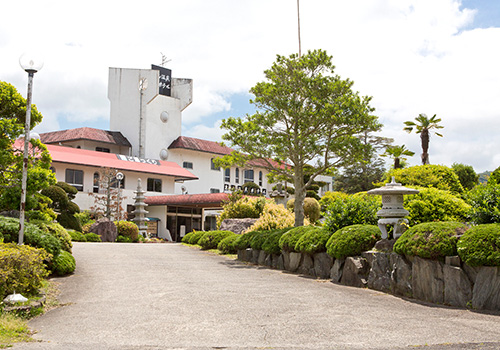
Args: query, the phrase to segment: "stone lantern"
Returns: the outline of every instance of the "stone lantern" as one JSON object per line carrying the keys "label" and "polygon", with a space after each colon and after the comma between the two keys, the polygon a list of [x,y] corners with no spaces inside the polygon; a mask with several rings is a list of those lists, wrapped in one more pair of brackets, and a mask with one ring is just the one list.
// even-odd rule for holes
{"label": "stone lantern", "polygon": [[382,239],[387,239],[388,235],[387,230],[387,225],[391,225],[394,227],[393,234],[393,238],[396,239],[401,236],[404,231],[404,223],[408,223],[408,219],[403,218],[410,213],[403,207],[403,195],[408,194],[416,194],[420,192],[415,189],[407,188],[396,182],[394,177],[392,177],[392,181],[383,187],[370,190],[367,193],[371,195],[382,195],[382,209],[377,212],[377,216],[381,218],[378,221],[378,226],[382,234]]}
{"label": "stone lantern", "polygon": [[135,205],[135,210],[132,212],[135,216],[133,220],[137,225],[139,229],[139,233],[144,237],[147,237],[147,230],[146,219],[145,215],[149,212],[144,209],[148,205],[144,203],[145,197],[144,195],[146,191],[142,189],[141,179],[139,177],[138,182],[137,190],[134,192],[136,193],[134,207]]}

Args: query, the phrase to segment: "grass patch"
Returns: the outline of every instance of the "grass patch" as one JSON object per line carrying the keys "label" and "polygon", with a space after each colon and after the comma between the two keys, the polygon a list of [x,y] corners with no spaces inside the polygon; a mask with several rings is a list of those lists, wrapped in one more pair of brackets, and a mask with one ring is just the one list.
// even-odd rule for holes
{"label": "grass patch", "polygon": [[4,348],[11,347],[11,344],[19,342],[24,342],[33,341],[31,337],[31,332],[28,327],[27,321],[17,316],[7,313],[2,313],[0,316],[0,348]]}

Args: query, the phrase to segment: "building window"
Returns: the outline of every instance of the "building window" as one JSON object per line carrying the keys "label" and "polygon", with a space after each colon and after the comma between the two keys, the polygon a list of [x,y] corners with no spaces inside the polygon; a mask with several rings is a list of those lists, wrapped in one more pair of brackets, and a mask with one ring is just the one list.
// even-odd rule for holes
{"label": "building window", "polygon": [[160,179],[148,178],[147,181],[147,191],[154,192],[162,192],[162,180]]}
{"label": "building window", "polygon": [[66,169],[65,176],[65,182],[73,186],[79,191],[83,191],[83,171],[81,170],[70,169]]}
{"label": "building window", "polygon": [[244,183],[250,182],[254,182],[254,170],[244,170]]}
{"label": "building window", "polygon": [[238,184],[239,184],[239,168],[236,168],[235,171],[235,183]]}
{"label": "building window", "polygon": [[95,172],[93,176],[93,193],[99,193],[99,173],[97,172]]}
{"label": "building window", "polygon": [[220,193],[220,190],[216,188],[211,188],[210,191],[210,193]]}
{"label": "building window", "polygon": [[110,153],[110,149],[108,148],[100,147],[96,147],[95,150],[99,152],[101,152]]}
{"label": "building window", "polygon": [[229,182],[228,183],[231,181],[230,178],[230,168],[226,168],[225,171],[225,182]]}
{"label": "building window", "polygon": [[214,163],[214,158],[212,158],[211,161],[211,170],[213,170],[220,171],[220,167],[216,167]]}
{"label": "building window", "polygon": [[183,162],[183,168],[189,169],[193,169],[193,163],[191,162]]}
{"label": "building window", "polygon": [[259,171],[259,186],[262,186],[263,184],[263,175],[262,171]]}

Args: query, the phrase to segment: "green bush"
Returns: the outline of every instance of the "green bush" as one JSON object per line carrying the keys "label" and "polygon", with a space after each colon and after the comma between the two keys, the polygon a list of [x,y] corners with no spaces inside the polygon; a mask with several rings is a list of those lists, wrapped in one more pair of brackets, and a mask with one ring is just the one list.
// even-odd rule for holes
{"label": "green bush", "polygon": [[302,236],[308,232],[317,229],[313,226],[299,226],[301,227],[296,227],[289,230],[281,236],[279,241],[279,245],[282,251],[297,252],[295,249],[297,243]]}
{"label": "green bush", "polygon": [[396,181],[404,186],[413,187],[415,186],[436,188],[442,190],[446,190],[460,195],[464,190],[456,173],[450,168],[442,165],[438,165],[426,164],[428,165],[423,165],[400,169],[394,169],[390,170],[385,181],[390,182],[393,175]]}
{"label": "green bush", "polygon": [[355,256],[359,255],[364,251],[370,250],[381,237],[380,229],[374,225],[361,225],[359,224],[350,226],[344,227],[332,234],[326,244],[327,253],[334,258],[341,259],[351,256]]}
{"label": "green bush", "polygon": [[[275,203],[271,201],[266,203],[261,216],[257,220],[248,230],[248,232],[253,231],[268,231],[277,229],[281,229],[290,228],[294,226],[295,222],[295,215],[290,211],[283,206]],[[309,221],[306,217],[303,224],[308,226]]]}
{"label": "green bush", "polygon": [[406,195],[404,201],[404,207],[410,212],[408,216],[410,227],[424,222],[447,221],[465,222],[470,211],[470,206],[461,198],[454,195],[450,192],[433,188],[418,188],[420,193],[413,195]]}
{"label": "green bush", "polygon": [[123,221],[116,221],[115,224],[117,228],[117,232],[118,236],[128,237],[133,242],[137,242],[139,234],[139,230],[137,225],[130,221],[121,220]]}
{"label": "green bush", "polygon": [[446,256],[452,256],[457,254],[457,238],[467,230],[467,226],[458,222],[427,222],[412,227],[404,233],[396,242],[393,249],[398,254],[409,256],[418,256],[422,258],[433,259],[443,258]]}
{"label": "green bush", "polygon": [[235,234],[232,235],[229,235],[225,238],[218,244],[217,249],[223,254],[233,254],[238,253],[234,244],[239,237],[241,235]]}
{"label": "green bush", "polygon": [[[75,214],[68,211],[63,211],[57,218],[57,220],[62,226],[66,228],[71,229],[78,231],[82,231],[82,227],[79,220],[73,215]],[[72,204],[77,205],[71,202],[70,202],[68,207],[72,207]]]}
{"label": "green bush", "polygon": [[280,243],[280,239],[284,234],[290,230],[289,228],[285,228],[285,229],[269,231],[269,233],[266,237],[266,239],[262,245],[262,250],[263,250],[268,254],[280,254],[281,252]]}
{"label": "green bush", "polygon": [[90,232],[90,233],[83,234],[86,240],[86,242],[102,242],[101,238],[98,234]]}
{"label": "green bush", "polygon": [[14,292],[29,295],[36,294],[38,290],[42,285],[43,280],[49,274],[43,262],[48,258],[48,254],[44,250],[31,247],[25,245],[21,246],[11,243],[10,244],[0,243],[0,300],[2,300],[5,296]]}
{"label": "green bush", "polygon": [[72,230],[68,230],[68,234],[70,235],[72,241],[77,242],[86,242],[86,239],[84,235],[80,232]]}
{"label": "green bush", "polygon": [[316,226],[314,230],[310,230],[301,236],[297,242],[295,246],[295,250],[299,252],[305,253],[311,255],[322,252],[326,252],[326,244],[329,239],[331,235],[329,231],[325,228]]}
{"label": "green bush", "polygon": [[61,276],[67,275],[73,273],[76,267],[76,263],[74,258],[69,252],[65,251],[61,251],[58,257],[52,260],[51,265],[51,269],[54,274]]}
{"label": "green bush", "polygon": [[470,190],[476,186],[479,182],[479,175],[474,171],[473,166],[456,163],[455,162],[452,166],[453,171],[455,172],[462,186],[466,190]]}
{"label": "green bush", "polygon": [[471,266],[500,266],[500,224],[496,223],[492,224],[486,224],[473,227],[467,231],[465,233],[457,242],[457,250],[460,257],[464,262]]}
{"label": "green bush", "polygon": [[48,233],[42,231],[36,227],[36,229],[29,229],[27,225],[26,228],[23,242],[33,247],[45,249],[48,253],[52,255],[52,259],[57,258],[61,251],[61,244],[59,240],[55,237]]}
{"label": "green bush", "polygon": [[266,201],[266,199],[262,197],[252,197],[244,196],[239,192],[234,192],[229,196],[229,200],[223,204],[223,212],[218,216],[217,221],[217,227],[220,227],[220,225],[224,219],[239,218],[259,218],[263,211]]}
{"label": "green bush", "polygon": [[187,234],[182,238],[182,242],[187,244],[194,245],[198,244],[199,239],[205,234],[205,231],[194,231]]}
{"label": "green bush", "polygon": [[205,250],[212,249],[216,249],[218,245],[222,240],[230,235],[234,234],[233,232],[229,231],[208,231],[199,239],[198,243],[201,247],[201,249]]}
{"label": "green bush", "polygon": [[92,215],[89,211],[85,210],[84,211],[77,213],[74,214],[74,215],[79,221],[82,226],[87,224],[90,223],[92,224],[96,221],[92,219]]}
{"label": "green bush", "polygon": [[116,242],[123,243],[131,243],[133,242],[131,238],[129,237],[118,235],[116,239]]}
{"label": "green bush", "polygon": [[485,185],[479,185],[477,186],[466,194],[466,200],[470,205],[470,210],[468,216],[469,220],[475,224],[500,223],[500,184],[492,183]]}
{"label": "green bush", "polygon": [[378,218],[376,214],[381,207],[381,200],[380,196],[372,196],[365,193],[358,193],[360,194],[350,195],[343,198],[340,196],[331,200],[324,214],[325,220],[325,227],[332,233],[344,227],[359,224],[364,224],[373,225],[377,224]]}
{"label": "green bush", "polygon": [[234,245],[237,250],[244,250],[251,247],[250,246],[251,241],[255,235],[259,234],[260,231],[252,231],[239,235],[239,236],[235,242]]}
{"label": "green bush", "polygon": [[326,211],[326,210],[330,204],[339,199],[343,200],[349,196],[349,195],[343,192],[335,191],[327,191],[319,201],[320,206],[322,212]]}
{"label": "green bush", "polygon": [[500,167],[497,167],[490,175],[487,183],[493,185],[500,185]]}
{"label": "green bush", "polygon": [[262,249],[262,245],[267,238],[268,236],[271,231],[256,231],[253,237],[250,242],[250,248],[251,248],[255,250],[260,250]]}
{"label": "green bush", "polygon": [[35,225],[43,231],[48,233],[55,237],[59,240],[61,245],[61,249],[70,253],[72,248],[71,237],[65,228],[60,225],[60,224],[52,222],[35,221],[29,222]]}

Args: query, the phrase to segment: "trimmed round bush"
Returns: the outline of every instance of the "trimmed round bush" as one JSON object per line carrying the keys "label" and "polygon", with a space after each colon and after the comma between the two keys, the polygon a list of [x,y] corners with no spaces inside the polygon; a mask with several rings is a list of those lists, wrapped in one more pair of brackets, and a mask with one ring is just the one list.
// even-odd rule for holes
{"label": "trimmed round bush", "polygon": [[254,249],[255,250],[260,250],[262,249],[262,245],[267,238],[269,234],[272,231],[255,231],[255,233],[253,237],[250,242],[250,248]]}
{"label": "trimmed round bush", "polygon": [[[320,217],[320,213],[321,209],[320,203],[314,198],[310,197],[306,197],[303,204],[304,214],[307,217],[311,223],[315,223]],[[290,199],[287,203],[287,209],[291,211],[292,212],[294,212],[295,199]]]}
{"label": "trimmed round bush", "polygon": [[187,244],[194,245],[198,244],[199,239],[205,234],[205,231],[194,231],[187,234],[182,238],[182,242]]}
{"label": "trimmed round bush", "polygon": [[342,259],[351,256],[358,256],[364,251],[370,250],[381,237],[381,233],[377,225],[362,225],[361,224],[344,227],[332,234],[326,244],[327,253],[331,256],[337,259]]}
{"label": "trimmed round bush", "polygon": [[471,266],[500,266],[500,224],[496,223],[491,224],[486,224],[473,227],[467,231],[465,233],[457,242],[457,250],[460,257],[464,262]]}
{"label": "trimmed round bush", "polygon": [[261,231],[251,231],[240,235],[239,236],[235,242],[234,245],[237,250],[244,250],[251,247],[250,246],[251,241],[255,235],[256,235]]}
{"label": "trimmed round bush", "polygon": [[305,253],[311,255],[322,252],[326,252],[326,244],[329,239],[331,235],[327,229],[323,227],[315,227],[315,229],[307,232],[300,237],[295,246],[295,250],[299,252]]}
{"label": "trimmed round bush", "polygon": [[76,267],[76,262],[73,256],[69,252],[65,251],[61,251],[58,257],[52,260],[51,269],[54,274],[61,276],[67,275],[73,273]]}
{"label": "trimmed round bush", "polygon": [[467,226],[458,222],[429,222],[413,226],[399,237],[394,246],[394,252],[402,255],[411,256],[417,256],[422,258],[433,259],[443,258],[447,256],[452,256],[457,254],[457,243],[458,237],[462,235],[467,230]]}
{"label": "trimmed round bush", "polygon": [[265,251],[265,252],[269,254],[273,254],[277,255],[281,253],[281,249],[279,243],[280,239],[284,234],[290,230],[291,229],[279,229],[281,230],[276,230],[270,231],[262,245],[261,249]]}
{"label": "trimmed round bush", "polygon": [[218,244],[217,249],[223,254],[233,254],[237,253],[237,251],[234,245],[239,236],[240,235],[232,233],[234,234],[233,235],[229,235],[225,238]]}
{"label": "trimmed round bush", "polygon": [[116,221],[115,224],[117,228],[117,232],[118,236],[129,237],[131,242],[135,242],[138,240],[139,232],[138,226],[134,223],[130,221],[120,220],[122,221]]}
{"label": "trimmed round bush", "polygon": [[118,235],[116,239],[116,242],[121,243],[131,243],[133,242],[131,238],[129,237]]}
{"label": "trimmed round bush", "polygon": [[72,241],[75,242],[86,242],[86,239],[84,235],[80,232],[72,230],[68,230],[68,234],[70,235]]}
{"label": "trimmed round bush", "polygon": [[405,196],[405,202],[404,206],[409,212],[408,218],[410,227],[425,222],[446,221],[465,222],[470,211],[470,207],[463,199],[452,194],[451,192],[434,188],[417,188],[421,192],[417,194]]}
{"label": "trimmed round bush", "polygon": [[302,236],[307,232],[312,231],[317,228],[313,226],[299,226],[301,227],[296,227],[289,230],[284,234],[280,237],[279,244],[281,250],[291,252],[297,252],[295,249],[297,243]]}
{"label": "trimmed round bush", "polygon": [[86,240],[86,242],[102,242],[101,238],[98,234],[94,233],[90,232],[92,233],[86,233],[84,236]]}
{"label": "trimmed round bush", "polygon": [[218,245],[222,240],[230,235],[234,234],[233,232],[229,231],[207,231],[209,232],[205,232],[203,236],[199,239],[198,243],[201,247],[201,249],[205,250],[212,249],[216,249]]}

